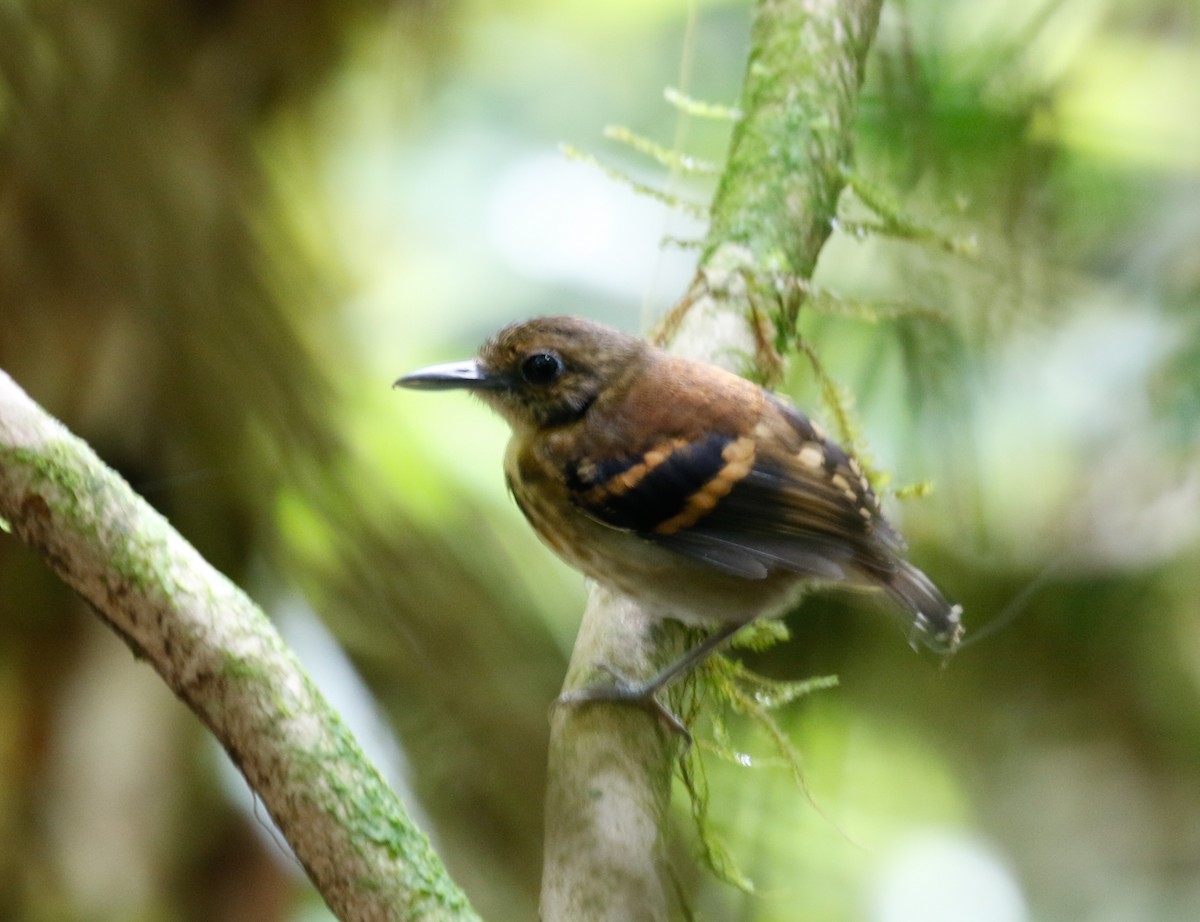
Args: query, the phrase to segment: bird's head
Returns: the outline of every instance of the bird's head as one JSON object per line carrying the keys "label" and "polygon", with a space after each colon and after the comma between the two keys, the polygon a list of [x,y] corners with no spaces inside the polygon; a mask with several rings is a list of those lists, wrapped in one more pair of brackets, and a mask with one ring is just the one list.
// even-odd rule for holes
{"label": "bird's head", "polygon": [[487,341],[473,359],[423,368],[398,379],[394,386],[425,390],[468,389],[494,409],[518,432],[565,425],[580,419],[607,388],[616,387],[629,375],[635,374],[650,350],[644,341],[596,323],[572,317],[545,317],[509,325]]}

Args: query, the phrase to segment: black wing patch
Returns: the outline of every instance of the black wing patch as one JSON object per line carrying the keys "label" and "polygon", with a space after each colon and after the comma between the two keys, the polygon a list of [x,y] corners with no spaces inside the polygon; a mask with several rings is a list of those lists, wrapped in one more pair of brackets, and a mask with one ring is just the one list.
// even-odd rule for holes
{"label": "black wing patch", "polygon": [[749,472],[752,460],[743,459],[746,452],[753,454],[752,443],[715,432],[695,441],[668,440],[637,457],[578,462],[566,470],[566,483],[577,505],[593,517],[611,526],[647,535],[675,533],[700,517],[716,503],[718,491],[724,496],[735,480]]}
{"label": "black wing patch", "polygon": [[629,531],[721,571],[749,579],[761,579],[780,568],[822,580],[838,581],[853,571],[868,571],[882,578],[896,570],[899,539],[879,512],[878,504],[856,464],[799,414],[792,410],[784,414],[797,439],[773,439],[771,451],[761,452],[753,437],[710,433],[694,441],[666,440],[637,457],[582,461],[565,470],[565,482],[578,508],[606,525]]}

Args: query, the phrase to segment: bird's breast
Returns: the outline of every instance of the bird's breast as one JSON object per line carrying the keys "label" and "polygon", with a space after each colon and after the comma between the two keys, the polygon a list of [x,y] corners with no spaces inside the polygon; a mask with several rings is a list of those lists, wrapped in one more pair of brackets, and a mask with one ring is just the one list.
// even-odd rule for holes
{"label": "bird's breast", "polygon": [[515,439],[510,443],[505,462],[505,470],[508,487],[519,509],[542,541],[569,565],[591,577],[606,582],[613,561],[625,557],[633,548],[624,546],[644,543],[634,535],[608,528],[584,515],[571,500],[567,487],[552,465]]}

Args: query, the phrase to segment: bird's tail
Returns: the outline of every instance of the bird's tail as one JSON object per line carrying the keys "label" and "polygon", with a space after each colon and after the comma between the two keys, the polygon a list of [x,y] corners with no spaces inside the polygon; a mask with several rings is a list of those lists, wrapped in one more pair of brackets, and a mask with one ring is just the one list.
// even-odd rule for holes
{"label": "bird's tail", "polygon": [[924,573],[906,561],[901,560],[897,569],[882,584],[888,595],[913,616],[913,629],[909,641],[915,648],[918,641],[936,652],[947,654],[953,653],[961,639],[964,629],[961,623],[961,606],[950,603],[940,591]]}

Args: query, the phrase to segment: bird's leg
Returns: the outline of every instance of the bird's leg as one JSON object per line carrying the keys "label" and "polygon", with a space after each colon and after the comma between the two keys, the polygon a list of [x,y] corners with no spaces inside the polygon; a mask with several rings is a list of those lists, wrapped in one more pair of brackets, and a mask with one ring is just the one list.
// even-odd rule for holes
{"label": "bird's leg", "polygon": [[557,699],[556,705],[574,705],[602,701],[612,701],[632,703],[646,708],[658,716],[691,744],[691,735],[680,718],[657,698],[657,693],[679,677],[700,663],[728,640],[743,626],[743,621],[723,625],[677,660],[650,678],[638,681],[631,680],[609,664],[601,662],[597,666],[612,675],[615,681],[613,685],[594,685],[565,692]]}

